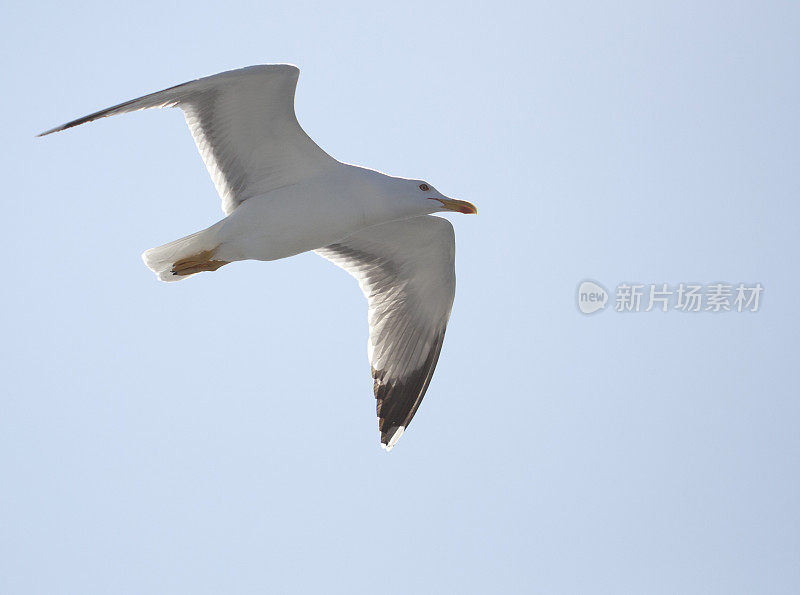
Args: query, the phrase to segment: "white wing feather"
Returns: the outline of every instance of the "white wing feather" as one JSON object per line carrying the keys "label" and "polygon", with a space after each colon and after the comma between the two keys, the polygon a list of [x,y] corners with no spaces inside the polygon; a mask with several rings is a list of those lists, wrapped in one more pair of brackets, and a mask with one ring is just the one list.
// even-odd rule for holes
{"label": "white wing feather", "polygon": [[333,168],[338,162],[328,155],[311,140],[299,125],[294,110],[294,96],[300,69],[291,65],[261,65],[225,72],[182,84],[99,111],[44,132],[39,137],[104,117],[148,108],[175,107],[182,109],[194,140],[222,200],[223,211],[228,214],[246,199],[305,179]]}
{"label": "white wing feather", "polygon": [[339,266],[356,278],[369,304],[369,320],[370,332],[368,352],[374,378],[382,445],[389,450],[410,423],[426,391],[437,362],[455,293],[455,275],[454,271],[455,241],[452,225],[445,219],[432,216],[423,216],[370,227],[316,252]]}

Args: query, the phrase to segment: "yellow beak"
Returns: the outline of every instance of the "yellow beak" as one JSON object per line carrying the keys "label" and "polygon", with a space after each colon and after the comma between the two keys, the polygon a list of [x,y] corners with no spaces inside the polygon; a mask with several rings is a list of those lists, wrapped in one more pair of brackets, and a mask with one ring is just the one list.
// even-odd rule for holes
{"label": "yellow beak", "polygon": [[445,199],[433,198],[429,200],[437,200],[442,204],[445,210],[453,211],[468,214],[477,214],[477,208],[471,203],[466,201],[451,199]]}

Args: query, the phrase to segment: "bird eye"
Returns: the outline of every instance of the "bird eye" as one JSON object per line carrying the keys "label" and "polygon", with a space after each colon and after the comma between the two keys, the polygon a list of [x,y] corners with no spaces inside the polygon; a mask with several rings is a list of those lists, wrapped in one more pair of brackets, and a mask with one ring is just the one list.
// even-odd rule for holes
{"label": "bird eye", "polygon": [[424,183],[419,185],[420,190],[424,191],[428,191],[430,189],[428,185]]}

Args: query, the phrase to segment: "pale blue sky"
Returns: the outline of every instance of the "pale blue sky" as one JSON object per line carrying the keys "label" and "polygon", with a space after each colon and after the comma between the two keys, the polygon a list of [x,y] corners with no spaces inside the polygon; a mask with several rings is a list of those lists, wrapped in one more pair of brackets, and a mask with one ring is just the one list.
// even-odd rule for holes
{"label": "pale blue sky", "polygon": [[[794,2],[335,3],[228,3],[3,3],[1,42],[4,68],[2,168],[5,196],[2,371],[6,386],[0,404],[0,593],[528,592],[551,593],[793,593],[800,582],[800,391],[798,387],[798,197],[800,193],[800,10]],[[269,61],[300,65],[297,111],[304,128],[330,155],[397,175],[424,178],[448,195],[475,202],[479,216],[450,216],[456,230],[458,291],[442,356],[426,399],[408,432],[390,455],[380,450],[366,351],[366,304],[352,278],[312,253],[273,263],[244,262],[176,284],[160,284],[139,259],[141,251],[198,230],[221,218],[218,199],[179,111],[149,111],[106,120],[40,140],[33,134],[90,111],[203,75]],[[586,277],[605,283],[762,282],[762,311],[753,314],[601,313],[584,317],[575,309],[575,286]]]}

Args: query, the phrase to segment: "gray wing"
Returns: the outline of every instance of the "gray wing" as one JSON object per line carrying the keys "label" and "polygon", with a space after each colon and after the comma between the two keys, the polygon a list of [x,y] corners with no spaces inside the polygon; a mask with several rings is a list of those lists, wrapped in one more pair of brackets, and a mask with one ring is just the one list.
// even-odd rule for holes
{"label": "gray wing", "polygon": [[222,200],[223,211],[228,214],[246,199],[279,187],[292,184],[332,168],[337,162],[316,145],[299,126],[294,109],[294,96],[300,69],[291,65],[261,65],[225,72],[182,84],[99,111],[44,132],[39,137],[105,117],[149,108],[178,107],[183,111],[194,140]]}
{"label": "gray wing", "polygon": [[411,422],[424,396],[432,377],[440,352],[455,293],[455,240],[452,225],[444,218],[425,216],[369,227],[341,241],[315,251],[355,277],[369,303],[369,333],[368,354],[372,369],[382,447],[391,449]]}

